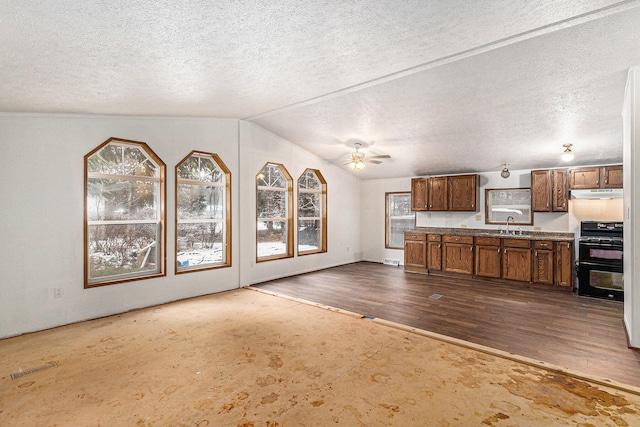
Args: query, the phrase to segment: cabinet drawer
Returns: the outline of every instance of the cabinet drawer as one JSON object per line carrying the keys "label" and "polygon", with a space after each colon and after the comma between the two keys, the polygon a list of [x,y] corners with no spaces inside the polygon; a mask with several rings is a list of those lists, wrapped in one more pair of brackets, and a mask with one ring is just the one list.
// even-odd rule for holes
{"label": "cabinet drawer", "polygon": [[442,236],[437,234],[431,234],[427,235],[427,240],[431,242],[439,242],[442,240]]}
{"label": "cabinet drawer", "polygon": [[473,236],[460,236],[448,235],[444,235],[443,238],[443,242],[448,243],[456,243],[469,244],[473,244]]}
{"label": "cabinet drawer", "polygon": [[494,237],[476,236],[475,239],[475,245],[494,246],[500,246],[500,238],[498,237]]}
{"label": "cabinet drawer", "polygon": [[535,240],[537,241],[532,241],[532,245],[534,249],[546,250],[550,250],[553,249],[553,242],[551,241],[541,241]]}
{"label": "cabinet drawer", "polygon": [[426,234],[422,233],[417,233],[405,232],[404,236],[405,240],[418,241],[426,241]]}
{"label": "cabinet drawer", "polygon": [[532,243],[528,240],[524,239],[511,239],[507,238],[503,239],[503,247],[522,248],[530,248],[531,244]]}

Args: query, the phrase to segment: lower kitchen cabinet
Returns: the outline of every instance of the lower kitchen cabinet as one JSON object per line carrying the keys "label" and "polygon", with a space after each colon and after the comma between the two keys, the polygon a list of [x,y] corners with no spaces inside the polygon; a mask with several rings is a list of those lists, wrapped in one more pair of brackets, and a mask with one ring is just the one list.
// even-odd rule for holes
{"label": "lower kitchen cabinet", "polygon": [[442,270],[442,235],[430,234],[427,237],[427,244],[428,248],[427,253],[427,269],[430,270],[438,271]]}
{"label": "lower kitchen cabinet", "polygon": [[405,232],[404,261],[405,270],[422,272],[426,272],[427,264],[426,234],[422,233],[417,233]]}
{"label": "lower kitchen cabinet", "polygon": [[502,249],[500,245],[500,238],[496,237],[475,237],[475,274],[478,276],[494,278],[501,278],[502,253]]}
{"label": "lower kitchen cabinet", "polygon": [[555,242],[555,258],[556,262],[555,275],[555,284],[558,286],[568,287],[573,288],[573,273],[574,269],[573,250],[573,246],[571,242]]}
{"label": "lower kitchen cabinet", "polygon": [[553,242],[549,241],[533,241],[533,283],[546,284],[550,285],[554,284],[554,259]]}
{"label": "lower kitchen cabinet", "polygon": [[502,279],[531,282],[531,275],[532,257],[529,240],[515,239],[504,239],[503,240],[502,273]]}
{"label": "lower kitchen cabinet", "polygon": [[442,255],[443,271],[472,275],[474,266],[473,241],[473,236],[463,236],[443,235],[443,251]]}

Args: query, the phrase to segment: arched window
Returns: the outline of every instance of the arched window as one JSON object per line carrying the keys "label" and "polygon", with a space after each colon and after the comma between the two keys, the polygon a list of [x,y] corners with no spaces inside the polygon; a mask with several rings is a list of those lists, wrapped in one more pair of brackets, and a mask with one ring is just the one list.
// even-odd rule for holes
{"label": "arched window", "polygon": [[176,274],[220,267],[227,267],[231,265],[230,225],[231,211],[230,193],[231,176],[230,172],[220,158],[214,154],[193,151],[176,166]]}
{"label": "arched window", "polygon": [[326,252],[327,242],[327,232],[326,201],[327,197],[326,182],[319,170],[307,169],[298,180],[298,205],[297,216],[298,238],[298,254],[303,255],[322,252]]}
{"label": "arched window", "polygon": [[85,288],[165,275],[165,165],[160,159],[145,143],[114,138],[110,138],[85,156]]}
{"label": "arched window", "polygon": [[268,163],[256,176],[257,194],[257,261],[263,261],[291,257],[293,256],[293,243],[291,233],[293,222],[292,213],[292,179],[284,166],[280,164]]}

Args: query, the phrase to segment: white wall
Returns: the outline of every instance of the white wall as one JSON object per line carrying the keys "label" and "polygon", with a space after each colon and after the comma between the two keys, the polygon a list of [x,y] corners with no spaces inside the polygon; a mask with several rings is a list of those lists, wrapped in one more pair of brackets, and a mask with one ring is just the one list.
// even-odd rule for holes
{"label": "white wall", "polygon": [[[384,192],[410,191],[411,177],[401,179],[363,181],[363,215],[362,222],[363,230],[370,230],[363,234],[363,258],[368,261],[381,262],[386,258],[399,259],[403,264],[403,250],[384,250],[384,227],[385,215]],[[485,224],[485,189],[504,188],[530,188],[530,170],[512,170],[509,178],[505,179],[500,176],[500,171],[480,173],[480,196],[478,212],[416,212],[416,227],[448,227],[457,228],[461,227],[483,229],[497,229],[501,226],[493,224]],[[576,241],[579,236],[580,222],[584,220],[621,221],[623,212],[623,199],[610,199],[608,200],[569,200],[569,213],[534,213],[534,224],[530,226],[522,226],[523,232],[536,230],[543,231],[570,232],[576,233]]]}
{"label": "white wall", "polygon": [[[0,114],[0,147],[3,163],[0,173],[0,321],[0,338],[122,312],[175,300],[232,289],[246,284],[353,261],[360,259],[360,199],[359,180],[338,168],[254,126],[234,120],[216,119],[56,115]],[[146,142],[167,165],[167,276],[87,289],[83,288],[83,239],[84,155],[109,138],[114,137]],[[268,161],[284,163],[295,178],[307,167],[319,168],[329,182],[329,253],[269,262],[255,266],[255,173]],[[193,149],[218,154],[232,172],[232,267],[178,275],[174,275],[175,165]],[[63,298],[53,298],[53,288],[63,288]],[[240,126],[243,131],[240,143]]]}
{"label": "white wall", "polygon": [[640,198],[640,176],[634,166],[640,164],[640,152],[638,148],[640,141],[640,133],[637,128],[640,124],[640,109],[637,104],[640,100],[640,67],[634,67],[629,71],[622,114],[623,118],[623,156],[624,166],[623,173],[624,201],[624,320],[631,346],[640,348],[640,291],[636,289],[640,286],[639,271],[634,265],[640,265],[640,223],[640,209],[638,205]]}
{"label": "white wall", "polygon": [[[240,160],[242,175],[240,181],[240,206],[241,285],[244,286],[286,275],[297,274],[361,260],[362,256],[360,237],[360,180],[352,174],[249,122],[240,122],[240,144],[242,155]],[[296,181],[307,168],[319,169],[327,183],[328,251],[324,253],[300,256],[276,261],[256,263],[256,227],[255,223],[256,207],[256,176],[267,162],[279,163],[284,165],[294,181],[294,196]]]}
{"label": "white wall", "polygon": [[400,249],[385,249],[385,193],[390,192],[411,192],[411,178],[396,178],[398,179],[368,180],[362,182],[362,237],[363,259],[367,261],[377,262],[381,262],[385,259],[393,259],[399,261],[403,265],[404,251]]}

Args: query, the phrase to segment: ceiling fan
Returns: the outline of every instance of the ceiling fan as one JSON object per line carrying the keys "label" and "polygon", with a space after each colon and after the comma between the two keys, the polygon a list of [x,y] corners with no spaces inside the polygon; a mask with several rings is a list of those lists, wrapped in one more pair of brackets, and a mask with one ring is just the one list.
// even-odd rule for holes
{"label": "ceiling fan", "polygon": [[344,164],[355,170],[359,170],[365,167],[365,163],[379,164],[383,162],[376,159],[387,159],[392,157],[388,155],[366,156],[363,152],[359,151],[361,147],[361,143],[355,143],[355,152],[351,153],[348,158],[348,162]]}

